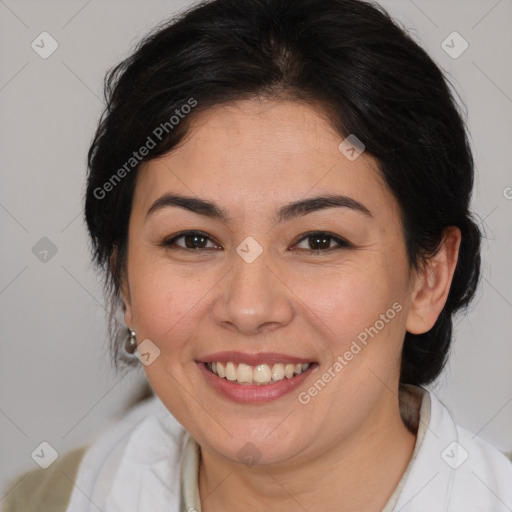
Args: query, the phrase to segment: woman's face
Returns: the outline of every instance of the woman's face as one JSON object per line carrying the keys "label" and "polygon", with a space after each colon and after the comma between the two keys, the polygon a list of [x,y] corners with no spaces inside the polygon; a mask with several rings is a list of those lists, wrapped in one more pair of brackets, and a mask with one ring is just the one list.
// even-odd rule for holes
{"label": "woman's face", "polygon": [[300,103],[247,100],[209,110],[194,121],[191,132],[177,150],[144,166],[137,182],[130,221],[126,280],[123,285],[127,324],[136,331],[139,344],[145,340],[149,364],[143,367],[156,394],[206,451],[235,461],[277,464],[311,459],[383,424],[385,418],[396,411],[401,349],[410,305],[411,279],[397,203],[382,181],[375,161],[367,155],[338,149],[342,140],[316,110]]}

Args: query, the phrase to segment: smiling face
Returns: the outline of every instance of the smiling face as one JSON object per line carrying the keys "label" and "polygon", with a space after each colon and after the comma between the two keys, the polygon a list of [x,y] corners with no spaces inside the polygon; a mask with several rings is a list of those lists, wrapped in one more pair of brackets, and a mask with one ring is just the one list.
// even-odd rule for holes
{"label": "smiling face", "polygon": [[[238,462],[251,442],[256,446],[259,463],[280,464],[309,460],[336,447],[348,447],[353,436],[364,436],[398,416],[397,397],[390,389],[397,389],[402,345],[411,305],[412,284],[398,205],[382,181],[376,162],[364,153],[352,162],[337,148],[342,140],[316,110],[300,103],[247,100],[211,109],[194,120],[186,141],[168,155],[145,164],[138,177],[130,220],[126,276],[122,288],[126,309],[126,324],[136,331],[138,342],[149,338],[162,352],[145,370],[150,383],[159,398],[209,454]],[[212,371],[251,382],[244,384],[215,375]],[[304,373],[288,379],[285,371],[300,373],[304,362]]]}

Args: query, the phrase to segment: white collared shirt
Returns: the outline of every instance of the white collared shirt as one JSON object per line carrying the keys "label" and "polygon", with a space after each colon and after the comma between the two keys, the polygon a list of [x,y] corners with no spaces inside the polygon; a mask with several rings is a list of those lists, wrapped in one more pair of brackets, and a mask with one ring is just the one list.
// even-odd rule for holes
{"label": "white collared shirt", "polygon": [[[163,511],[168,512],[201,512],[198,479],[200,450],[198,445],[168,411],[159,398],[155,396],[137,406],[121,420],[104,431],[88,449],[81,462],[67,512],[97,512],[98,508],[105,512]],[[410,405],[409,415],[418,425],[416,442],[412,458],[400,481],[382,512],[512,512],[512,463],[494,447],[455,424],[448,411],[435,395],[420,387],[406,386],[407,392],[419,398],[420,408]]]}

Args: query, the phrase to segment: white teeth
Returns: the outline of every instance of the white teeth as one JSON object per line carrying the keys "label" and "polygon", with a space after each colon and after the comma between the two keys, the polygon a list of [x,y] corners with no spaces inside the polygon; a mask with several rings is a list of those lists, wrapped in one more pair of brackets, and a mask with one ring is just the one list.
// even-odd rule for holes
{"label": "white teeth", "polygon": [[270,367],[266,364],[261,364],[256,367],[253,372],[253,381],[259,384],[266,384],[270,382],[272,378]]}
{"label": "white teeth", "polygon": [[236,374],[236,370],[234,365],[231,361],[226,364],[225,373],[226,379],[231,381],[235,381],[237,377]]}
{"label": "white teeth", "polygon": [[236,373],[237,378],[238,382],[242,383],[246,383],[250,384],[252,382],[253,378],[253,372],[251,366],[244,364],[239,364]]}
{"label": "white teeth", "polygon": [[272,374],[272,380],[274,381],[278,381],[283,379],[285,375],[285,369],[283,364],[274,364],[272,367],[271,376]]}
{"label": "white teeth", "polygon": [[223,363],[219,362],[207,363],[208,369],[220,377],[241,384],[254,384],[261,385],[279,381],[285,378],[289,379],[306,371],[310,365],[309,363],[297,364],[290,364],[277,363],[270,366],[266,364],[261,364],[254,367],[243,363],[236,365],[232,362]]}

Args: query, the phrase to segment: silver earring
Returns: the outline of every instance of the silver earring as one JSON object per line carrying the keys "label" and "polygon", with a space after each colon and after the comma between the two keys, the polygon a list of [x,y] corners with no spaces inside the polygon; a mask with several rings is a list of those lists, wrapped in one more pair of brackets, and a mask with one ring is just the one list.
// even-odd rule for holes
{"label": "silver earring", "polygon": [[132,354],[134,353],[137,347],[136,335],[135,331],[134,331],[129,328],[128,331],[128,336],[126,341],[125,348],[127,353]]}

